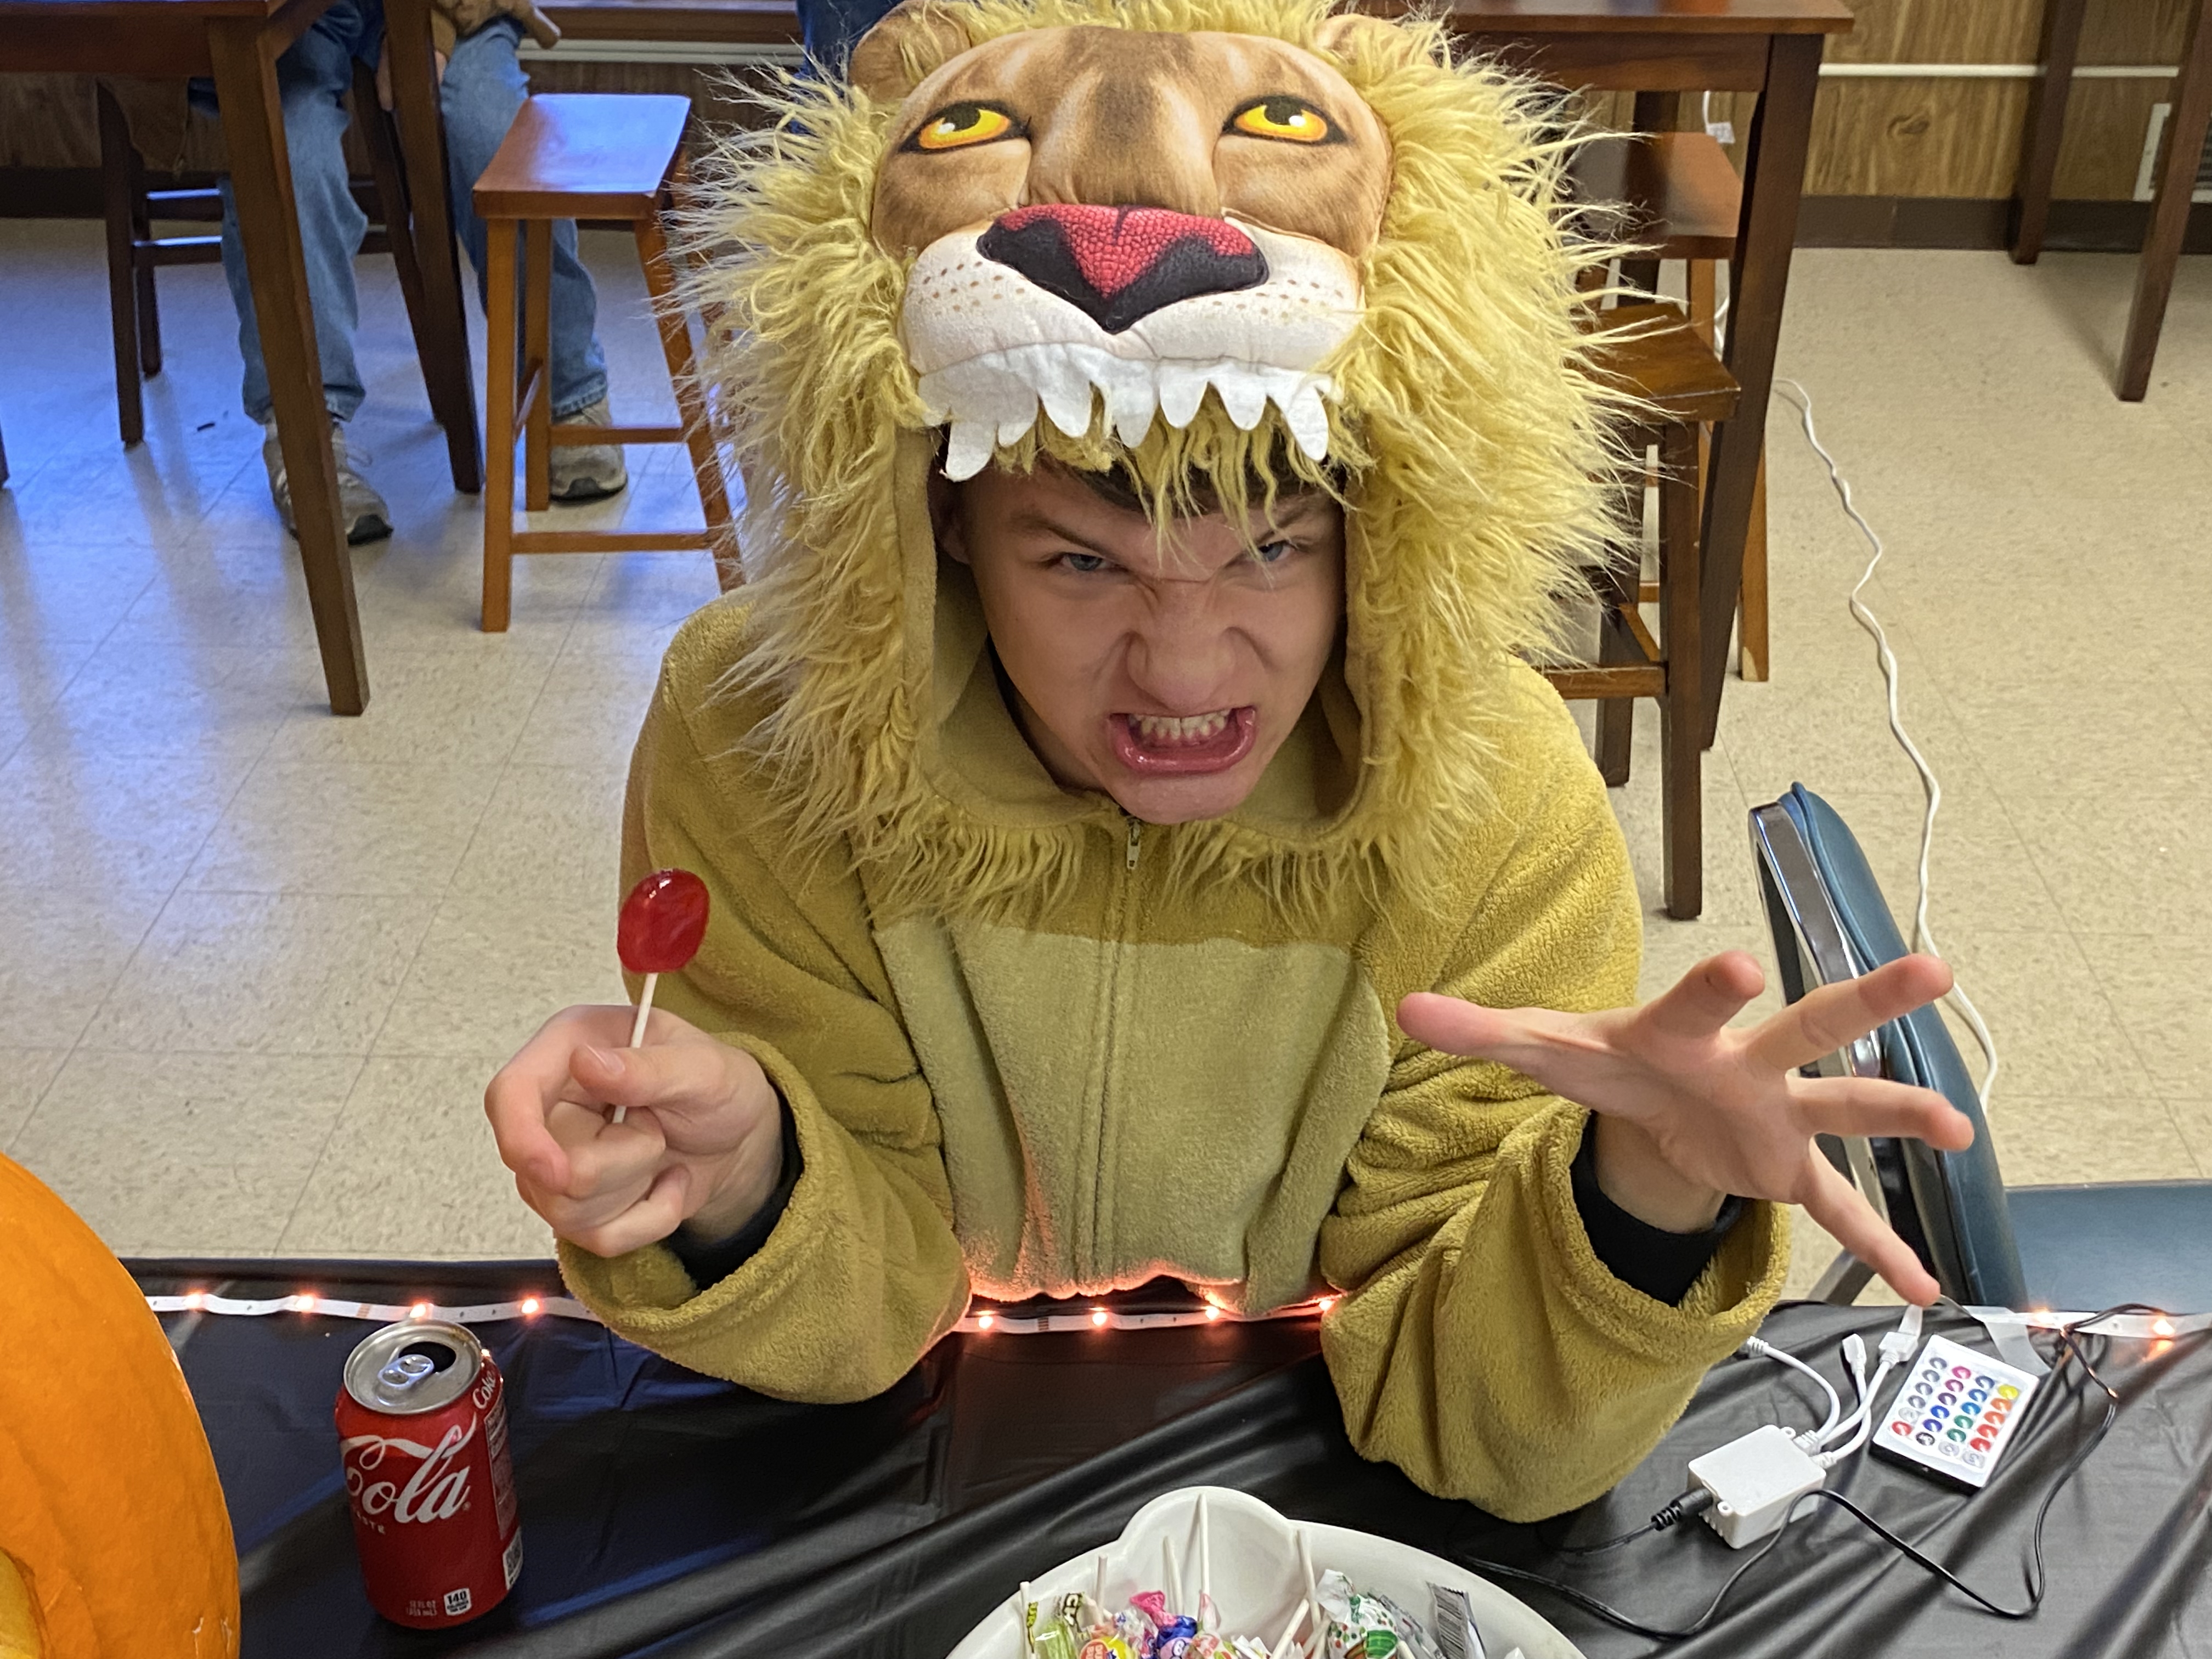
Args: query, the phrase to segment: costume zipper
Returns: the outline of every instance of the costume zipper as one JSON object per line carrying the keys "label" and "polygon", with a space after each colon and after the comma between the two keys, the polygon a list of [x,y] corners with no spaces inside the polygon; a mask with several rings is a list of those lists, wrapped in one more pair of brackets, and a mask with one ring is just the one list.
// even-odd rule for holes
{"label": "costume zipper", "polygon": [[1127,831],[1125,868],[1133,872],[1139,867],[1142,822],[1132,817],[1127,820]]}

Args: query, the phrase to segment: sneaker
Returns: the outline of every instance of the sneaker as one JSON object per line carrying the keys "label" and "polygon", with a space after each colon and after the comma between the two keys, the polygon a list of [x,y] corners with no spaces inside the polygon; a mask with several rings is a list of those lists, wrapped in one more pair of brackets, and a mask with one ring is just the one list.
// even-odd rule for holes
{"label": "sneaker", "polygon": [[[392,535],[389,508],[380,495],[353,467],[349,458],[343,424],[333,420],[330,431],[338,491],[340,520],[348,544],[359,544]],[[273,501],[286,529],[296,538],[297,527],[287,471],[275,425],[266,424],[263,453]]]}
{"label": "sneaker", "polygon": [[[603,499],[625,489],[628,479],[623,452],[618,446],[556,447],[550,452],[550,496],[554,502],[576,504]],[[608,399],[605,397],[573,415],[559,417],[559,423],[608,426],[612,424]]]}

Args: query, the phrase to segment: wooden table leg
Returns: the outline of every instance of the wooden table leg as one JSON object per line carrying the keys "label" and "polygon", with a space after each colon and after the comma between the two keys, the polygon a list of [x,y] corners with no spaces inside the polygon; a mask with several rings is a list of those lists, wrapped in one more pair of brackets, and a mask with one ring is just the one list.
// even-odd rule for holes
{"label": "wooden table leg", "polygon": [[1773,369],[1807,161],[1823,40],[1819,34],[1772,36],[1765,81],[1749,135],[1732,283],[1725,362],[1741,387],[1736,415],[1714,428],[1700,545],[1702,684],[1699,704],[1708,747],[1717,731],[1744,552],[1764,440]]}
{"label": "wooden table leg", "polygon": [[487,632],[506,632],[510,622],[517,361],[516,246],[520,228],[514,220],[494,219],[488,222],[487,293],[487,416],[489,471],[483,502],[484,507],[482,629]]}
{"label": "wooden table leg", "polygon": [[2183,54],[2165,136],[2166,143],[2121,361],[2118,396],[2124,401],[2141,401],[2146,394],[2188,222],[2197,168],[2212,120],[2212,0],[2199,0],[2188,44]]}
{"label": "wooden table leg", "polygon": [[2033,87],[2014,191],[2010,258],[2015,264],[2032,264],[2039,258],[2043,244],[2087,0],[2045,0],[2041,58],[2044,73]]}
{"label": "wooden table leg", "polygon": [[470,349],[463,301],[458,241],[453,230],[436,72],[431,43],[428,0],[386,0],[386,13],[394,108],[404,171],[416,261],[421,275],[428,326],[436,358],[450,370],[443,395],[449,406],[439,417],[447,434],[451,476],[456,490],[473,494],[483,489],[483,454],[476,417]]}
{"label": "wooden table leg", "polygon": [[1699,709],[1702,665],[1697,471],[1697,427],[1672,425],[1661,429],[1660,534],[1662,544],[1662,644],[1666,659],[1666,695],[1660,700],[1662,810],[1662,863],[1665,906],[1674,920],[1694,920],[1702,909],[1702,761],[1705,724]]}
{"label": "wooden table leg", "polygon": [[302,248],[275,70],[280,44],[265,23],[257,19],[210,19],[207,35],[231,166],[232,185],[293,505],[299,546],[331,706],[337,714],[358,714],[368,701],[368,677],[348,545],[343,534],[322,375],[305,277]]}
{"label": "wooden table leg", "polygon": [[137,155],[124,112],[106,85],[97,83],[95,92],[100,151],[102,191],[119,437],[126,448],[139,443],[144,436],[141,383],[141,334],[137,301],[139,287],[132,249],[132,187]]}

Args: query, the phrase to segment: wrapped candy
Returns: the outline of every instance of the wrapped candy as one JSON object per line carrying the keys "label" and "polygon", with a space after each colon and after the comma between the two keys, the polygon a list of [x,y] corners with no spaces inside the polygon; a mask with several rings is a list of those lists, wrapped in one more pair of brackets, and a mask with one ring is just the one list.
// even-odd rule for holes
{"label": "wrapped candy", "polygon": [[1110,1626],[1102,1626],[1092,1628],[1078,1654],[1078,1659],[1138,1659],[1138,1650],[1131,1646],[1125,1638]]}
{"label": "wrapped candy", "polygon": [[1024,1631],[1029,1651],[1038,1659],[1079,1659],[1079,1638],[1076,1627],[1060,1612],[1049,1610],[1040,1603],[1032,1601],[1026,1604]]}
{"label": "wrapped candy", "polygon": [[1354,1590],[1342,1573],[1332,1569],[1321,1576],[1315,1596],[1326,1621],[1322,1650],[1329,1659],[1393,1659],[1407,1650],[1386,1603],[1376,1597]]}
{"label": "wrapped candy", "polygon": [[1188,1615],[1172,1615],[1158,1623],[1152,1647],[1152,1659],[1188,1659],[1188,1652],[1198,1633],[1197,1621]]}

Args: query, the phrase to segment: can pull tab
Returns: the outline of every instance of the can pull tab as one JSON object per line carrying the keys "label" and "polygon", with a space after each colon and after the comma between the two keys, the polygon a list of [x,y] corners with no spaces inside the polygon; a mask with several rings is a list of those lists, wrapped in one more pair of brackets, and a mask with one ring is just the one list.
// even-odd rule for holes
{"label": "can pull tab", "polygon": [[434,1374],[437,1368],[430,1358],[420,1353],[403,1352],[391,1360],[378,1373],[379,1381],[397,1390],[410,1389]]}

